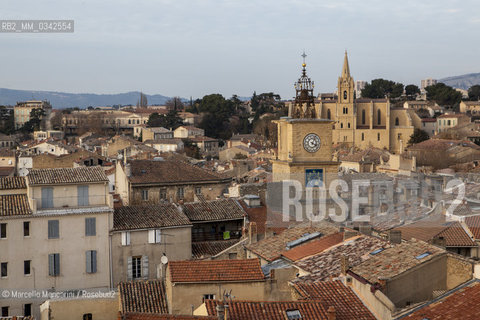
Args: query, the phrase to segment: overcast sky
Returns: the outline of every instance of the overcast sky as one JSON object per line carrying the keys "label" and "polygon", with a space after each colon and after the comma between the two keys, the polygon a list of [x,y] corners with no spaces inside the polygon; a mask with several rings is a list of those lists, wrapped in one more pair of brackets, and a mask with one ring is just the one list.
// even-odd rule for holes
{"label": "overcast sky", "polygon": [[75,19],[75,32],[70,34],[16,34],[0,33],[0,87],[15,89],[42,90],[90,93],[117,93],[136,90],[148,93],[197,98],[209,93],[220,93],[227,97],[233,95],[250,96],[256,89],[257,93],[274,91],[286,99],[294,96],[293,84],[300,74],[301,52],[306,49],[308,74],[316,83],[316,93],[334,91],[342,66],[344,50],[348,49],[351,72],[355,80],[369,80],[381,77],[406,84],[413,83],[419,85],[422,78],[439,78],[480,71],[479,54],[480,2],[475,0],[402,0],[331,0],[264,0],[260,1],[212,0],[87,0],[83,1],[51,0],[0,0],[0,19]]}

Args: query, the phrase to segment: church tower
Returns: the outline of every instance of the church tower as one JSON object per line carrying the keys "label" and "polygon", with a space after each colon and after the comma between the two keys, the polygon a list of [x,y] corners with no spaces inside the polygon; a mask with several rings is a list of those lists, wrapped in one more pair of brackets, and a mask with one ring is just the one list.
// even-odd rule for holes
{"label": "church tower", "polygon": [[356,114],[354,98],[354,81],[350,73],[347,51],[345,51],[344,61],[340,77],[338,79],[338,96],[335,115],[336,119],[334,137],[334,141],[351,146],[355,145],[355,137],[354,133],[356,126],[356,119],[355,114]]}
{"label": "church tower", "polygon": [[344,61],[341,75],[338,80],[338,92],[339,102],[343,104],[352,104],[354,101],[354,81],[350,74],[347,51],[345,51]]}

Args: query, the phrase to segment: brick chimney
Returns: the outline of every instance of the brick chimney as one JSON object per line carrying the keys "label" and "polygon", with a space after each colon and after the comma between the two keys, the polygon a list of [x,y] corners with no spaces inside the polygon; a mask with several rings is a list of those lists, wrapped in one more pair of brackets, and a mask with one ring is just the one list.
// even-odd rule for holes
{"label": "brick chimney", "polygon": [[328,320],[336,320],[336,311],[334,306],[330,306],[327,311],[327,316]]}
{"label": "brick chimney", "polygon": [[388,234],[388,239],[391,243],[396,244],[400,244],[402,239],[401,231],[399,230],[390,230]]}
{"label": "brick chimney", "polygon": [[340,259],[341,259],[340,264],[341,262],[341,273],[344,275],[346,275],[348,270],[349,270],[349,261],[348,256],[344,255],[342,255]]}
{"label": "brick chimney", "polygon": [[217,316],[218,320],[225,320],[225,307],[222,301],[218,301],[217,304],[216,308]]}
{"label": "brick chimney", "polygon": [[257,241],[257,226],[255,222],[250,222],[249,227],[249,244],[256,243]]}

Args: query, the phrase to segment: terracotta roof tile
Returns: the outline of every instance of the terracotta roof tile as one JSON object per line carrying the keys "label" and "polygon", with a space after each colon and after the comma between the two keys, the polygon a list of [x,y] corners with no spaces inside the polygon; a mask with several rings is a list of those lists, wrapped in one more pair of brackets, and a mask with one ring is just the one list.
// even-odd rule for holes
{"label": "terracotta roof tile", "polygon": [[134,184],[149,184],[153,183],[160,184],[178,184],[194,182],[207,182],[230,181],[232,178],[226,178],[222,175],[217,173],[208,171],[192,165],[178,161],[173,161],[167,160],[163,161],[141,160],[134,160],[129,162],[131,166],[131,177],[128,179]]}
{"label": "terracotta roof tile", "polygon": [[11,216],[24,215],[28,215],[32,214],[29,204],[28,199],[26,194],[15,194],[11,195],[0,195],[0,216]]}
{"label": "terracotta roof tile", "polygon": [[101,182],[107,182],[109,181],[103,169],[97,166],[98,167],[87,167],[65,168],[37,169],[31,169],[27,176],[28,184],[31,185],[58,184],[80,183]]}
{"label": "terracotta roof tile", "polygon": [[282,256],[292,261],[297,261],[306,257],[314,255],[320,253],[338,243],[343,242],[344,234],[343,232],[338,232],[307,243],[303,245],[300,245],[282,253]]}
{"label": "terracotta roof tile", "polygon": [[137,312],[160,313],[168,313],[167,301],[165,287],[162,281],[156,280],[149,281],[120,282],[118,286],[119,293],[121,312]]}
{"label": "terracotta roof tile", "polygon": [[25,177],[2,177],[4,178],[0,178],[0,190],[24,189],[26,189]]}
{"label": "terracotta roof tile", "polygon": [[132,313],[130,312],[125,314],[125,320],[168,320],[172,319],[177,320],[218,320],[218,318],[217,317],[209,316],[200,316],[178,315],[163,314],[141,313]]}
{"label": "terracotta roof tile", "polygon": [[284,231],[280,234],[275,236],[269,237],[258,242],[246,246],[248,250],[253,252],[267,261],[272,261],[278,259],[285,250],[287,243],[299,239],[304,235],[316,232],[320,232],[323,236],[326,235],[338,232],[339,228],[334,225],[326,222],[322,222],[313,225],[313,226],[308,225],[296,226]]}
{"label": "terracotta roof tile", "polygon": [[[327,311],[330,306],[325,306],[322,302],[312,301],[277,301],[273,302],[269,301],[243,301],[236,300],[228,302],[228,320],[283,320],[287,319],[286,312],[296,310],[300,313],[302,320],[327,320],[328,318]],[[205,303],[207,309],[208,315],[216,316],[216,312],[217,300],[206,300]],[[342,320],[344,319],[336,317],[337,320]]]}
{"label": "terracotta roof tile", "polygon": [[114,223],[113,230],[127,230],[147,228],[156,228],[191,225],[189,219],[173,204],[169,203],[167,204],[161,204],[138,206],[124,206],[115,209],[113,220]]}
{"label": "terracotta roof tile", "polygon": [[455,291],[438,301],[434,301],[428,304],[424,307],[403,318],[404,319],[415,319],[422,320],[426,319],[431,320],[456,319],[469,320],[474,320],[479,319],[480,309],[480,283],[477,281],[472,284]]}
{"label": "terracotta roof tile", "polygon": [[182,207],[185,214],[192,222],[208,221],[227,220],[237,220],[242,219],[246,216],[246,212],[236,200],[230,199],[219,199],[221,200],[204,201],[189,203],[184,204]]}
{"label": "terracotta roof tile", "polygon": [[357,296],[352,289],[346,286],[339,279],[334,281],[326,281],[310,283],[298,283],[294,284],[294,288],[300,295],[301,299],[310,300],[322,301],[325,306],[334,306],[336,311],[336,315],[338,319],[350,319],[365,320],[376,319],[373,315]]}
{"label": "terracotta roof tile", "polygon": [[250,281],[264,281],[264,275],[261,269],[259,259],[246,259],[244,260],[216,260],[194,261],[173,261],[168,263],[168,271],[171,277],[171,281],[175,283],[184,282],[190,283],[195,282]]}
{"label": "terracotta roof tile", "polygon": [[233,239],[229,240],[210,241],[196,242],[192,242],[192,256],[196,259],[201,259],[210,257],[214,256],[236,244],[241,240],[239,239]]}

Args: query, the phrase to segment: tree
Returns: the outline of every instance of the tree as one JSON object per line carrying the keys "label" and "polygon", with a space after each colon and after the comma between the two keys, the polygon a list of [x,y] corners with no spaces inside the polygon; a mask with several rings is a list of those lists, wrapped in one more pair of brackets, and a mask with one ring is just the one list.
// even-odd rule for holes
{"label": "tree", "polygon": [[164,104],[166,105],[168,110],[175,110],[180,111],[178,110],[183,110],[185,106],[180,97],[174,97],[170,99]]}
{"label": "tree", "polygon": [[148,103],[147,96],[142,92],[140,92],[140,97],[138,101],[136,106],[141,108],[145,108],[148,107]]}
{"label": "tree", "polygon": [[469,99],[473,101],[480,100],[480,85],[474,85],[469,88],[468,93]]}
{"label": "tree", "polygon": [[22,128],[21,129],[22,132],[31,132],[40,130],[42,119],[46,114],[45,115],[45,110],[42,108],[35,108],[31,110],[30,115],[30,120],[26,122]]}
{"label": "tree", "polygon": [[437,102],[438,104],[447,106],[451,108],[459,104],[462,98],[462,94],[453,88],[442,83],[438,83],[431,86],[426,87],[425,89],[427,93],[427,100],[432,100]]}
{"label": "tree", "polygon": [[411,100],[415,99],[416,95],[420,94],[420,89],[418,86],[411,84],[406,86],[405,87],[405,93],[408,99]]}
{"label": "tree", "polygon": [[172,110],[167,113],[168,114],[163,114],[161,115],[157,113],[153,113],[149,116],[149,120],[147,122],[148,126],[153,127],[162,127],[174,130],[183,124],[182,120],[178,115],[177,111],[173,110]]}
{"label": "tree", "polygon": [[404,88],[403,84],[394,82],[389,80],[381,79],[375,79],[370,82],[372,83],[367,83],[365,87],[362,91],[362,97],[367,98],[376,99],[388,97],[394,99],[399,98],[403,93],[403,88]]}
{"label": "tree", "polygon": [[430,138],[428,134],[428,133],[423,130],[416,128],[411,136],[409,141],[408,142],[409,146],[410,145],[422,142],[422,141],[429,140]]}

